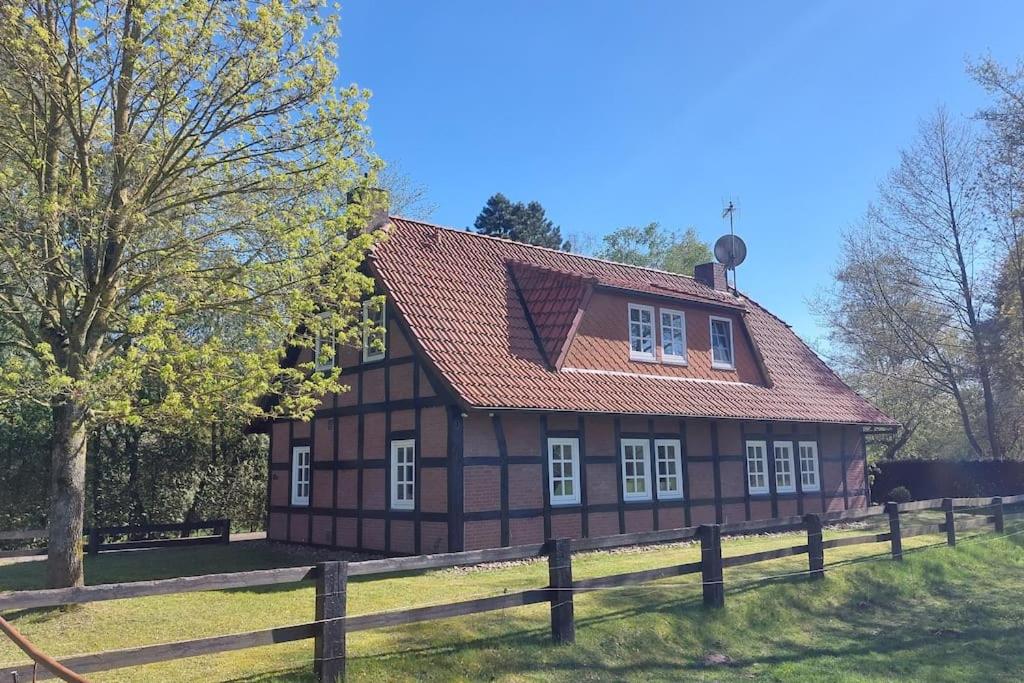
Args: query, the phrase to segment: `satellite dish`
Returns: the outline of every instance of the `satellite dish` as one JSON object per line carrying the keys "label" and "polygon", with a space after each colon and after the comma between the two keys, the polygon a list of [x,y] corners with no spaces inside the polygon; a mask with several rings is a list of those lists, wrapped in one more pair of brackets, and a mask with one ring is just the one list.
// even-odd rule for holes
{"label": "satellite dish", "polygon": [[714,254],[717,260],[728,269],[733,269],[744,262],[747,253],[747,249],[743,240],[735,235],[727,234],[719,238],[716,242],[714,248]]}

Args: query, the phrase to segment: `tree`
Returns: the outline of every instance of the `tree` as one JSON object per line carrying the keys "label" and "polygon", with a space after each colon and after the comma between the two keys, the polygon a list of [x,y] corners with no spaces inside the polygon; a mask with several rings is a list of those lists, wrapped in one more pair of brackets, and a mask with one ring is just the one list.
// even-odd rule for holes
{"label": "tree", "polygon": [[544,247],[569,251],[572,245],[563,241],[559,227],[547,218],[545,210],[539,202],[532,201],[527,204],[520,202],[513,203],[500,192],[489,198],[475,221],[474,226],[478,233]]}
{"label": "tree", "polygon": [[660,269],[681,274],[692,275],[695,266],[712,260],[713,255],[709,245],[699,238],[695,230],[691,227],[680,233],[664,229],[655,221],[643,227],[626,226],[603,237],[603,248],[596,254],[601,258],[617,262]]}
{"label": "tree", "polygon": [[387,192],[389,204],[388,209],[389,213],[419,220],[426,220],[436,211],[437,205],[429,198],[429,191],[427,187],[414,181],[411,176],[404,172],[397,162],[388,160],[386,166],[377,174],[377,184],[379,188]]}
{"label": "tree", "polygon": [[344,205],[345,194],[357,184],[370,184],[379,165],[370,152],[364,120],[368,94],[355,87],[334,88],[337,21],[308,0],[225,0],[216,3],[169,0],[14,0],[0,4],[0,315],[10,333],[0,341],[11,351],[0,366],[0,400],[33,398],[52,412],[48,525],[48,581],[52,587],[82,584],[81,548],[88,433],[98,423],[171,424],[259,412],[257,397],[271,393],[276,414],[308,415],[324,392],[338,390],[338,373],[311,373],[308,367],[281,368],[284,345],[310,346],[315,335],[335,330],[344,343],[357,339],[356,309],[372,283],[356,270],[377,235],[361,233],[373,207]]}
{"label": "tree", "polygon": [[993,272],[992,293],[994,319],[990,326],[991,342],[994,352],[996,394],[1004,415],[1003,425],[1004,441],[1016,450],[1024,436],[1024,62],[1009,70],[988,57],[972,65],[970,71],[975,78],[994,98],[994,103],[980,112],[980,117],[987,125],[986,151],[982,176],[986,209],[991,221],[990,240]]}
{"label": "tree", "polygon": [[1000,418],[994,398],[992,353],[986,327],[989,313],[981,291],[987,218],[983,209],[978,172],[979,142],[966,125],[953,123],[941,109],[922,125],[917,138],[880,188],[878,202],[870,208],[863,225],[844,236],[835,293],[823,310],[833,343],[858,371],[874,373],[879,382],[896,382],[946,394],[955,404],[970,448],[979,456],[1001,457],[1004,453],[999,431]]}

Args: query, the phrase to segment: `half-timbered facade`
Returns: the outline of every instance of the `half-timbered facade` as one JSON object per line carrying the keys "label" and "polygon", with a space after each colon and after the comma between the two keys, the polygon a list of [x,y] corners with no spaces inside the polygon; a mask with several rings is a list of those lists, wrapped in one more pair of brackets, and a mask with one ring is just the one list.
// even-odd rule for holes
{"label": "half-timbered facade", "polygon": [[893,422],[850,389],[782,322],[741,293],[731,291],[719,266],[706,263],[691,277],[607,262],[393,217],[369,264],[386,305],[363,311],[385,331],[383,339],[368,335],[361,348],[338,347],[333,359],[299,357],[322,368],[340,363],[348,391],[326,397],[310,422],[283,420],[270,424],[269,539],[393,554],[431,553],[535,542],[554,537],[583,537],[866,506],[865,431]]}

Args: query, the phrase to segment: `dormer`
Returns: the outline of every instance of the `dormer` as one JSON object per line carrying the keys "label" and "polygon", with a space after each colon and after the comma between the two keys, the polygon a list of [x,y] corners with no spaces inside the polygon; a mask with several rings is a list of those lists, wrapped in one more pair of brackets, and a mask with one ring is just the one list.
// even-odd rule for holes
{"label": "dormer", "polygon": [[662,278],[620,280],[606,275],[576,273],[511,261],[509,271],[537,343],[550,371],[623,373],[768,385],[768,379],[760,364],[758,352],[747,329],[743,300],[729,292],[719,264],[700,266],[686,288],[666,284]]}

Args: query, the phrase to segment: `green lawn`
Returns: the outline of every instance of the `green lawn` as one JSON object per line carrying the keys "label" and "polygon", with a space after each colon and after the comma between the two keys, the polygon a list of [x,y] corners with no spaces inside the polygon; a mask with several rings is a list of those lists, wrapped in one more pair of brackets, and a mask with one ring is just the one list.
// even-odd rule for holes
{"label": "green lawn", "polygon": [[[1006,530],[1018,534],[998,539],[990,532],[963,539],[958,548],[930,547],[943,539],[937,535],[904,540],[907,557],[902,564],[888,560],[888,543],[826,550],[832,570],[823,582],[790,579],[764,583],[757,578],[804,569],[806,555],[725,570],[726,609],[712,612],[702,608],[697,575],[680,577],[642,586],[583,594],[576,597],[577,644],[557,647],[550,644],[546,605],[354,634],[349,638],[349,680],[710,680],[803,680],[1018,681],[1024,676],[1024,524],[1014,522]],[[58,656],[311,621],[314,592],[309,585],[199,593],[95,603],[67,612],[40,610],[7,615],[31,640]],[[349,614],[446,602],[545,585],[547,570],[544,561],[482,569],[448,570],[384,580],[354,580],[350,587]],[[311,681],[311,640],[91,675],[97,681]],[[93,583],[303,564],[301,559],[258,544],[102,555],[87,560],[87,579]],[[699,558],[699,546],[682,544],[652,549],[585,554],[574,557],[574,576],[581,578],[692,561]],[[723,540],[726,556],[804,542],[803,533]],[[0,567],[0,590],[38,587],[43,565],[28,563]],[[0,663],[16,663],[23,659],[10,643],[0,643]],[[707,665],[716,654],[728,657],[729,664]]]}

